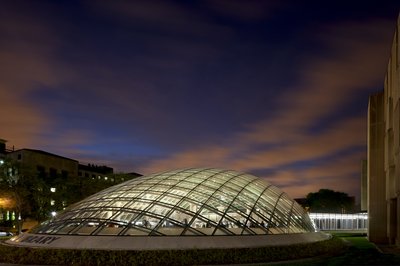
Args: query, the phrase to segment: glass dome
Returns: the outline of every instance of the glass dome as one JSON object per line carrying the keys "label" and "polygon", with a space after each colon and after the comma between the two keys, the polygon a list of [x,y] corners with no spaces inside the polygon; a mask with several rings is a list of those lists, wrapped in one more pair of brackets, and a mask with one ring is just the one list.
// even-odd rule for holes
{"label": "glass dome", "polygon": [[230,170],[225,170],[210,168],[176,170],[149,175],[130,180],[102,191],[87,198],[68,208],[53,219],[41,225],[31,232],[37,234],[81,235],[180,236],[250,235],[286,234],[315,232],[315,228],[305,210],[279,189],[264,180],[251,175]]}

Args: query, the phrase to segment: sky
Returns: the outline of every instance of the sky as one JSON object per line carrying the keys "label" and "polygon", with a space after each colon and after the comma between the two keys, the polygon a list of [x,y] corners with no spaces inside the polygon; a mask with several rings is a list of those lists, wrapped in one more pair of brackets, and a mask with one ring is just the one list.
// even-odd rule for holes
{"label": "sky", "polygon": [[0,138],[7,140],[8,148],[27,148],[43,150],[80,161],[113,167],[115,172],[135,172],[143,174],[188,167],[214,167],[250,173],[265,179],[285,191],[293,198],[303,197],[322,188],[345,192],[359,199],[360,190],[361,160],[366,159],[366,131],[368,96],[382,90],[400,3],[396,0],[370,1],[298,1],[292,0],[270,1],[253,0],[153,1],[90,1],[0,0]]}

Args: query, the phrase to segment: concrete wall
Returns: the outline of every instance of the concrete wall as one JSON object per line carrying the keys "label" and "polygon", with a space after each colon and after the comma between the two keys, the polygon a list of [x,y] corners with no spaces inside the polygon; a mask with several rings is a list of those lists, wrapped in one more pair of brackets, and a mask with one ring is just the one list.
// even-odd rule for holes
{"label": "concrete wall", "polygon": [[370,241],[377,243],[387,243],[387,230],[386,226],[387,222],[386,189],[386,183],[384,169],[384,108],[383,104],[384,94],[380,93],[375,95],[370,96],[368,108],[368,131],[367,140],[368,144],[367,157],[368,165],[367,169],[368,181],[368,210],[369,220],[368,237]]}
{"label": "concrete wall", "polygon": [[400,245],[400,134],[400,70],[399,34],[400,16],[397,23],[389,58],[384,84],[384,89],[383,93],[371,96],[369,105],[368,118],[368,197],[369,226],[369,239],[374,242],[379,243],[387,243]]}
{"label": "concrete wall", "polygon": [[26,233],[16,236],[5,242],[10,245],[32,247],[79,249],[95,249],[118,250],[155,250],[192,249],[234,248],[247,248],[269,246],[275,246],[315,242],[330,239],[331,235],[319,232],[313,233],[286,234],[272,235],[233,236],[102,236],[60,235],[32,234]]}
{"label": "concrete wall", "polygon": [[367,160],[362,160],[361,163],[361,205],[361,212],[366,212],[368,208],[368,184],[367,171],[368,163],[367,165]]}
{"label": "concrete wall", "polygon": [[398,23],[393,41],[384,86],[384,111],[385,125],[384,148],[385,149],[384,166],[386,178],[386,195],[388,215],[387,227],[388,229],[388,235],[390,243],[400,244],[400,169],[399,142],[400,132],[399,128],[400,118],[399,99],[400,89],[399,84],[400,80],[399,75],[399,25]]}

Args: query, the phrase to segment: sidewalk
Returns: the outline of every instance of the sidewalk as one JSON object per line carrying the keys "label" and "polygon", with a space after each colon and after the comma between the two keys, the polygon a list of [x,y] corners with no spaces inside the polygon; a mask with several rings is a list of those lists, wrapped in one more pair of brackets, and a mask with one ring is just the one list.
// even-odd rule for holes
{"label": "sidewalk", "polygon": [[400,255],[400,247],[395,245],[376,245],[377,249],[382,253],[389,254]]}

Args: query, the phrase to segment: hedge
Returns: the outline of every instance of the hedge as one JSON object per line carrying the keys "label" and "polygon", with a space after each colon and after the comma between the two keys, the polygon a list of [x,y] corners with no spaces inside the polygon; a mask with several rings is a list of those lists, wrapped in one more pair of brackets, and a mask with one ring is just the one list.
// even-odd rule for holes
{"label": "hedge", "polygon": [[174,250],[135,251],[123,250],[85,250],[53,249],[18,247],[4,245],[0,245],[0,262],[6,263],[25,264],[58,265],[167,265],[190,265],[213,264],[229,264],[252,263],[271,262],[307,258],[324,255],[335,255],[344,252],[346,245],[338,238],[334,237],[330,239],[320,242],[299,244],[283,246],[272,246],[256,248],[216,249]]}

